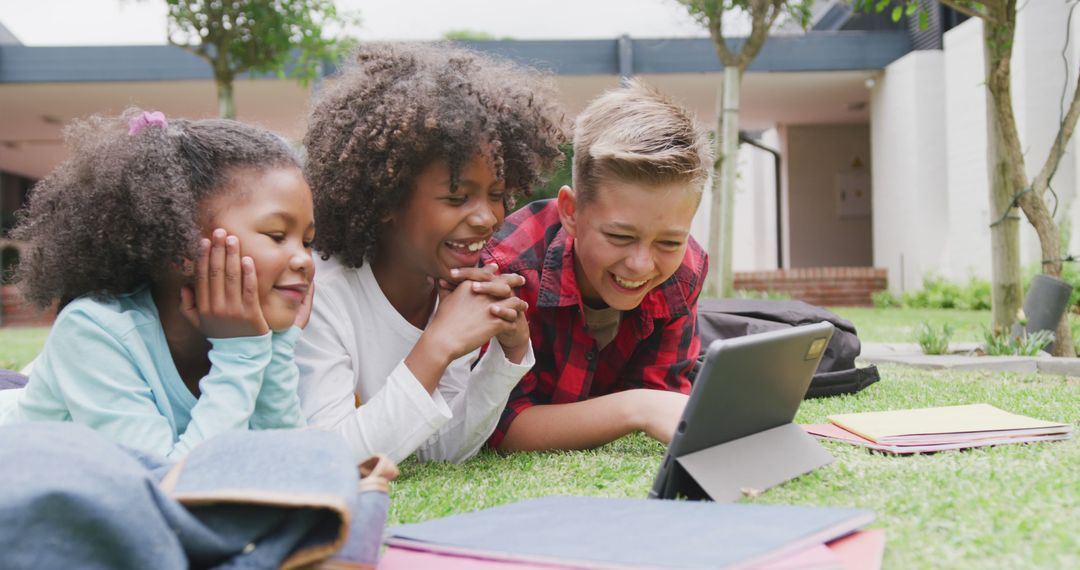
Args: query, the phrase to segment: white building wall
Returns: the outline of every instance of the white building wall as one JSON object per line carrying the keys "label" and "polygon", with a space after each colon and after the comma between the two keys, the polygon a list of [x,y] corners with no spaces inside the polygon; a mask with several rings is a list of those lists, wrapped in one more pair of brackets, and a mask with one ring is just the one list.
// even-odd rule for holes
{"label": "white building wall", "polygon": [[948,32],[944,38],[945,91],[944,95],[946,136],[946,170],[948,212],[946,217],[947,233],[944,239],[944,254],[940,265],[934,272],[952,281],[965,281],[973,276],[989,278],[991,260],[986,125],[987,101],[983,57],[981,20],[971,20]]}
{"label": "white building wall", "polygon": [[[738,271],[767,270],[777,268],[776,251],[776,228],[775,171],[772,154],[745,144],[740,147],[733,234],[733,270]],[[709,232],[709,211],[711,203],[711,179],[706,185],[706,189],[691,227],[691,234],[702,246],[707,247]],[[775,129],[763,132],[761,143],[772,148],[779,148],[779,139]]]}
{"label": "white building wall", "polygon": [[[740,167],[737,185],[734,230],[733,269],[737,271],[768,270],[777,268],[776,249],[776,222],[775,173],[774,158],[770,153],[744,143],[740,149]],[[779,150],[779,141],[775,129],[764,133],[760,142],[765,146]]]}
{"label": "white building wall", "polygon": [[946,191],[945,155],[946,143],[944,100],[944,57],[941,51],[920,51],[911,53],[889,65],[872,90],[871,101],[871,138],[873,205],[873,257],[875,266],[887,268],[889,288],[896,292],[920,288],[924,274],[942,266],[949,200]]}
{"label": "white building wall", "polygon": [[[1017,37],[1013,57],[1013,75],[1014,105],[1019,133],[1025,153],[1025,165],[1029,180],[1036,176],[1046,161],[1062,117],[1067,110],[1076,86],[1078,31],[1075,16],[1069,45],[1066,49],[1066,23],[1069,13],[1069,4],[1065,2],[1044,2],[1031,2],[1018,12]],[[1052,181],[1052,186],[1058,197],[1056,217],[1059,223],[1071,221],[1077,186],[1075,142],[1074,136]],[[1029,224],[1023,224],[1022,247],[1025,264],[1036,265],[1041,258],[1037,235]],[[1063,50],[1070,61],[1067,65],[1063,58]],[[1052,196],[1048,204],[1053,208],[1054,202]]]}

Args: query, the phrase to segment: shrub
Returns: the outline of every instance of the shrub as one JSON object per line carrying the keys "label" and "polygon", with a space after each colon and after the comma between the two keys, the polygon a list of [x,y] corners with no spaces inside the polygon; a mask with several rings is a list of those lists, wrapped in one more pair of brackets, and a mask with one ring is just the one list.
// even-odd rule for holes
{"label": "shrub", "polygon": [[939,277],[929,276],[924,279],[922,290],[903,294],[901,301],[903,306],[914,308],[937,308],[971,310],[988,310],[991,306],[991,287],[988,281],[973,278],[964,286],[947,281]]}
{"label": "shrub", "polygon": [[945,323],[939,328],[927,322],[923,322],[916,328],[916,340],[920,346],[924,354],[933,355],[939,355],[948,353],[949,342],[954,332],[953,328],[950,324]]}
{"label": "shrub", "polygon": [[901,301],[898,297],[887,290],[883,290],[872,293],[872,301],[874,306],[878,308],[897,308],[902,307]]}
{"label": "shrub", "polygon": [[1019,335],[1015,335],[992,331],[985,328],[983,333],[984,341],[984,351],[990,356],[1035,356],[1055,339],[1053,332],[1044,330],[1031,333],[1024,331]]}

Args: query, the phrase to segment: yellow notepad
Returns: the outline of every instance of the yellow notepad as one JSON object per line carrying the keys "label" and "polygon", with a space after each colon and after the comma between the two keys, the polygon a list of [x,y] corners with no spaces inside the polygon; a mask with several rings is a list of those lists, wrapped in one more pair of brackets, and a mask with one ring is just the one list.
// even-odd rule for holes
{"label": "yellow notepad", "polygon": [[1039,420],[1007,412],[987,404],[967,405],[864,413],[840,414],[829,416],[831,422],[851,432],[879,443],[919,440],[920,436],[948,434],[978,434],[985,437],[986,432],[998,432],[1002,435],[1034,435],[1072,430],[1070,425]]}

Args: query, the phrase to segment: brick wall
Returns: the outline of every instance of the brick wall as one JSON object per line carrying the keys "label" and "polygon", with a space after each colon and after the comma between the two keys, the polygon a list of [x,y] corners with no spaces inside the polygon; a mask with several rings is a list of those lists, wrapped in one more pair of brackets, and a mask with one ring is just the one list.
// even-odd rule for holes
{"label": "brick wall", "polygon": [[871,296],[873,292],[884,290],[887,285],[886,270],[882,268],[864,267],[816,267],[785,270],[736,272],[734,278],[734,289],[778,292],[787,294],[794,299],[822,306],[872,306]]}
{"label": "brick wall", "polygon": [[6,284],[0,287],[0,310],[2,310],[2,319],[0,325],[7,327],[12,326],[34,326],[51,325],[55,316],[55,308],[44,311],[39,311],[23,301],[14,285]]}

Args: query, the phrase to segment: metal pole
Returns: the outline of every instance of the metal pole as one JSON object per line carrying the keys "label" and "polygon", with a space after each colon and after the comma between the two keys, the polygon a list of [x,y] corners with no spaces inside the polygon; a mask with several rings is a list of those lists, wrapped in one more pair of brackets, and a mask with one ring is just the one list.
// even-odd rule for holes
{"label": "metal pole", "polygon": [[783,256],[783,235],[782,212],[782,184],[781,180],[782,162],[782,157],[779,151],[764,145],[758,141],[749,137],[744,133],[740,131],[739,138],[740,142],[745,143],[771,154],[774,159],[775,190],[776,208],[775,219],[776,217],[776,239],[777,269],[784,269]]}

